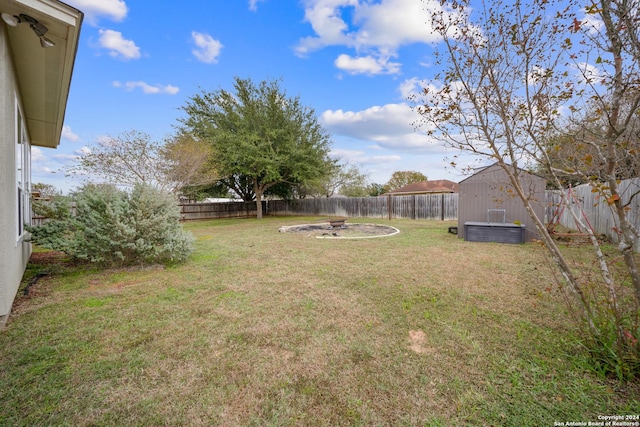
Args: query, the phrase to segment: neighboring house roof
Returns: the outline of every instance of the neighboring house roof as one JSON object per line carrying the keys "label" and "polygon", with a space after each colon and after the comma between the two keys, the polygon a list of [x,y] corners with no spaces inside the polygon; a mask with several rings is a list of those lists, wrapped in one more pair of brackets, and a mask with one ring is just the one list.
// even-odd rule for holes
{"label": "neighboring house roof", "polygon": [[17,80],[20,89],[23,111],[31,145],[54,148],[59,145],[79,37],[83,13],[61,2],[54,0],[0,0],[0,12],[12,16],[27,15],[46,27],[46,38],[56,44],[52,47],[41,47],[40,40],[28,22],[22,22],[15,26],[6,25],[6,33],[10,44],[15,66]]}
{"label": "neighboring house roof", "polygon": [[430,193],[459,193],[459,184],[449,180],[432,180],[430,181],[425,181],[413,183],[408,185],[391,191],[386,194],[397,195],[427,194]]}

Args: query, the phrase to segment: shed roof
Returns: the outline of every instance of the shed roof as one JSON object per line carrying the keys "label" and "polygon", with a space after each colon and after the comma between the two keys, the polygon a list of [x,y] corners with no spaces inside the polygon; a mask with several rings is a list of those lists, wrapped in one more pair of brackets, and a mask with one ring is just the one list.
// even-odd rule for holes
{"label": "shed roof", "polygon": [[[462,184],[466,181],[471,179],[475,176],[487,171],[491,169],[497,168],[502,169],[497,162],[496,162],[488,166],[477,168],[473,174],[460,181],[459,185]],[[546,181],[546,178],[539,174],[527,170],[518,168],[520,172],[524,172],[532,176],[534,176]],[[510,167],[512,165],[506,164]]]}

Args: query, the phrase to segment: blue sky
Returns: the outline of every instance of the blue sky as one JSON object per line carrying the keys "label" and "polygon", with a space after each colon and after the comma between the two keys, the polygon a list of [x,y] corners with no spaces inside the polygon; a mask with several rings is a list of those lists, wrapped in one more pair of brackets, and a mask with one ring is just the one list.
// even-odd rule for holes
{"label": "blue sky", "polygon": [[332,155],[357,166],[369,176],[369,181],[384,184],[395,170],[417,170],[431,178],[458,181],[464,177],[447,167],[447,158],[453,154],[414,129],[412,123],[418,118],[406,99],[434,74],[432,53],[437,44],[429,30],[426,7],[440,8],[440,1],[401,0],[157,0],[152,2],[137,0],[65,0],[71,5],[83,11],[85,15],[67,108],[62,140],[57,150],[33,147],[33,182],[48,182],[65,191],[77,187],[80,183],[64,176],[63,167],[103,138],[132,130],[144,131],[159,141],[174,132],[187,98],[203,90],[231,89],[234,76],[260,81],[278,79],[288,96],[298,96],[304,105],[312,107],[333,140]]}

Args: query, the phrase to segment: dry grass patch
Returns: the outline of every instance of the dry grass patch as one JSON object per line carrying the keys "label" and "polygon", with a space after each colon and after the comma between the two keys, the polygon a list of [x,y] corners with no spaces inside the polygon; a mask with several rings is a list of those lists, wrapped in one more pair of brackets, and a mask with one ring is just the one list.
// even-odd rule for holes
{"label": "dry grass patch", "polygon": [[368,240],[320,240],[278,231],[280,226],[311,222],[316,218],[268,218],[262,221],[242,220],[187,223],[197,239],[195,253],[187,264],[162,270],[82,271],[76,268],[42,279],[51,293],[24,303],[38,309],[18,311],[0,337],[5,353],[0,370],[0,388],[10,390],[0,404],[0,424],[158,425],[546,425],[555,421],[596,420],[597,414],[640,412],[636,385],[614,393],[614,384],[585,372],[576,361],[576,345],[563,307],[546,289],[552,281],[544,253],[536,245],[501,245],[464,242],[446,233],[448,222],[382,221],[402,230],[396,237]]}

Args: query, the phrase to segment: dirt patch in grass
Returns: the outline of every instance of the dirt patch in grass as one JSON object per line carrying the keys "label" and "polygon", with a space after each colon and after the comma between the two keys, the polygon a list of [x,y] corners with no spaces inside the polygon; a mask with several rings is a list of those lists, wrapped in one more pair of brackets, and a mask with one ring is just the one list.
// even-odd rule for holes
{"label": "dirt patch in grass", "polygon": [[431,348],[427,345],[427,339],[426,335],[423,331],[419,330],[409,330],[409,349],[416,353],[421,354],[433,353],[435,350]]}
{"label": "dirt patch in grass", "polygon": [[30,258],[27,270],[24,275],[22,283],[15,298],[12,313],[14,316],[18,314],[23,310],[23,306],[33,299],[41,299],[51,294],[52,286],[46,277],[59,271],[61,265],[68,263],[68,256],[62,252],[48,251],[40,251],[33,252]]}
{"label": "dirt patch in grass", "polygon": [[57,266],[61,264],[65,259],[68,259],[68,255],[62,252],[50,251],[45,251],[41,250],[39,251],[34,251],[31,255],[29,262],[33,265],[46,266],[56,265]]}

